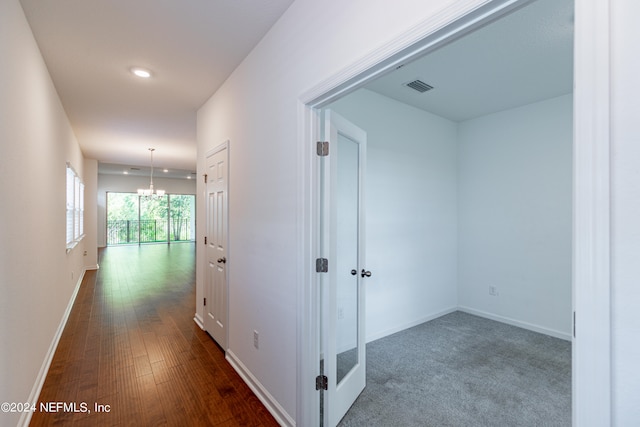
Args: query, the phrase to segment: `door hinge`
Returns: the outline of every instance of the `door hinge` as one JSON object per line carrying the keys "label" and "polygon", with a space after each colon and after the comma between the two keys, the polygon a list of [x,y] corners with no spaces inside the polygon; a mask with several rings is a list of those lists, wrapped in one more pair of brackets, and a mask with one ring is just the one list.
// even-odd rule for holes
{"label": "door hinge", "polygon": [[328,272],[328,259],[324,258],[320,258],[316,259],[316,272]]}
{"label": "door hinge", "polygon": [[329,142],[327,141],[318,141],[317,144],[317,155],[322,157],[324,156],[328,156],[329,154]]}
{"label": "door hinge", "polygon": [[320,375],[316,377],[316,390],[328,390],[328,380],[327,376],[321,375]]}
{"label": "door hinge", "polygon": [[207,174],[203,174],[204,183],[206,184],[208,179],[208,175]]}
{"label": "door hinge", "polygon": [[206,296],[204,299],[204,306],[206,306],[207,302]]}
{"label": "door hinge", "polygon": [[207,236],[205,236],[204,239],[204,244],[207,245]]}

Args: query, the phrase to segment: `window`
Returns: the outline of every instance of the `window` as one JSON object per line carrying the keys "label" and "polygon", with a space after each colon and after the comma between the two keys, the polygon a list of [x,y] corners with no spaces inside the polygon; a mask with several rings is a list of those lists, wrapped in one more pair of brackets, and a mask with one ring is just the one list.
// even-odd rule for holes
{"label": "window", "polygon": [[84,236],[84,185],[76,173],[71,166],[67,163],[66,176],[66,244],[67,250],[72,249]]}
{"label": "window", "polygon": [[135,244],[150,243],[193,242],[195,237],[195,195],[166,194],[162,196],[141,196],[136,193],[127,193],[107,192],[107,245]]}

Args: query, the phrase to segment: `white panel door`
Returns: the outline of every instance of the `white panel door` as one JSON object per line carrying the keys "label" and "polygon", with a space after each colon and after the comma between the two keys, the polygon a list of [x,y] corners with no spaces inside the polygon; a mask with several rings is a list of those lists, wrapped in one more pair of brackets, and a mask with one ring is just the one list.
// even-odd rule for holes
{"label": "white panel door", "polygon": [[365,237],[364,206],[364,186],[366,147],[366,133],[333,111],[325,111],[325,137],[329,142],[329,155],[322,158],[323,181],[322,200],[322,246],[321,251],[328,260],[328,273],[323,273],[322,286],[323,297],[322,310],[322,330],[323,372],[328,380],[324,403],[323,420],[325,426],[336,426],[365,387],[366,358],[364,325],[365,299],[363,280],[370,275],[365,266],[364,241]]}
{"label": "white panel door", "polygon": [[206,247],[205,300],[205,317],[204,321],[205,329],[225,351],[227,344],[227,318],[228,296],[227,286],[228,276],[227,272],[228,196],[228,146],[225,144],[207,156],[206,165],[207,170],[206,199],[206,224],[207,242]]}

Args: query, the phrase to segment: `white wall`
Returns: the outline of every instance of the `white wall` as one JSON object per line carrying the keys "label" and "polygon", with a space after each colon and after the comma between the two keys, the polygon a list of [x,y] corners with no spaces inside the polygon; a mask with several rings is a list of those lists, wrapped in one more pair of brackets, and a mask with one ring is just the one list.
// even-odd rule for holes
{"label": "white wall", "polygon": [[[0,220],[2,242],[0,249],[0,402],[26,402],[37,397],[39,381],[44,378],[45,363],[52,354],[51,346],[66,309],[85,267],[84,250],[89,250],[86,240],[79,243],[70,253],[66,253],[65,230],[66,218],[66,162],[70,162],[87,185],[85,196],[89,205],[95,196],[91,189],[95,179],[85,167],[84,159],[19,3],[15,0],[0,1],[0,191],[3,199]],[[20,414],[0,412],[0,425],[18,425]],[[85,227],[86,234],[95,233],[95,222],[88,220]]]}
{"label": "white wall", "polygon": [[[466,310],[493,317],[566,339],[571,338],[572,302],[571,296],[572,182],[572,95],[559,97],[459,123],[459,263],[458,268],[459,304]],[[489,296],[489,286],[496,286],[498,296]]]}
{"label": "white wall", "polygon": [[366,332],[368,341],[379,338],[420,323],[457,307],[457,125],[453,122],[370,91],[362,89],[328,106],[367,132],[366,219],[366,267],[373,274],[366,282]]}
{"label": "white wall", "polygon": [[640,115],[640,59],[637,42],[640,38],[640,28],[637,24],[637,18],[640,14],[640,3],[633,0],[611,0],[611,75],[613,83],[611,87],[611,114],[612,224],[611,228],[612,250],[611,275],[612,281],[612,393],[613,425],[622,426],[637,425],[640,418],[640,370],[638,363],[640,359],[640,253],[640,132],[638,119]]}
{"label": "white wall", "polygon": [[[138,188],[149,188],[149,177],[106,174],[99,174],[97,186],[97,243],[98,247],[106,247],[106,217],[107,213],[106,196],[106,192],[125,192],[136,193]],[[196,195],[196,180],[180,179],[154,178],[154,185],[156,189],[163,189],[168,194]]]}
{"label": "white wall", "polygon": [[[229,270],[229,356],[242,364],[257,386],[269,395],[290,423],[296,416],[296,398],[299,394],[296,379],[296,349],[297,293],[303,265],[298,265],[299,238],[306,232],[297,214],[299,203],[298,161],[299,145],[303,143],[298,137],[298,99],[302,94],[372,50],[402,33],[453,2],[449,0],[397,0],[392,8],[386,3],[372,3],[366,0],[340,1],[297,0],[225,83],[198,112],[198,171],[204,171],[205,152],[230,139],[229,222],[230,227]],[[197,274],[197,313],[202,317],[203,277],[204,259],[199,255]],[[260,332],[261,345],[258,351],[253,346],[253,329]],[[199,202],[198,217],[203,218],[204,206]],[[205,235],[200,221],[199,237]]]}
{"label": "white wall", "polygon": [[[198,169],[203,172],[205,153],[228,138],[231,142],[230,207],[230,294],[229,355],[241,364],[259,390],[267,394],[289,420],[296,418],[296,396],[301,394],[296,382],[296,297],[305,269],[298,261],[299,243],[306,234],[305,221],[294,213],[305,200],[296,199],[304,183],[296,181],[305,167],[295,163],[300,145],[306,142],[303,132],[299,131],[298,101],[304,93],[342,72],[372,51],[383,48],[387,42],[411,31],[419,23],[436,16],[438,11],[448,5],[460,5],[461,9],[470,10],[483,1],[423,0],[396,0],[391,8],[386,2],[296,0],[255,49],[216,93],[198,112]],[[632,42],[640,37],[640,30],[631,22],[639,7],[630,0],[610,0],[614,13],[613,77],[617,79],[614,88],[614,125],[616,149],[624,152],[625,158],[614,159],[614,246],[616,258],[613,267],[615,292],[612,305],[615,367],[613,405],[618,420],[637,420],[637,410],[631,403],[638,390],[637,334],[640,317],[632,304],[637,298],[637,255],[640,251],[640,240],[634,230],[640,204],[635,197],[640,179],[628,164],[638,155],[638,135],[633,118],[638,97],[636,48]],[[200,253],[197,274],[197,313],[202,316],[203,276],[203,259]],[[261,349],[254,350],[252,339],[254,328],[261,331]],[[198,211],[202,218],[204,206],[199,202]],[[201,226],[198,235],[205,235]]]}
{"label": "white wall", "polygon": [[[482,117],[457,124],[366,90],[359,90],[329,106],[368,132],[367,196],[367,268],[376,273],[367,282],[367,336],[369,340],[384,336],[455,308],[507,322],[570,340],[571,308],[572,96],[568,95]],[[489,296],[489,286],[496,286],[499,296]]]}

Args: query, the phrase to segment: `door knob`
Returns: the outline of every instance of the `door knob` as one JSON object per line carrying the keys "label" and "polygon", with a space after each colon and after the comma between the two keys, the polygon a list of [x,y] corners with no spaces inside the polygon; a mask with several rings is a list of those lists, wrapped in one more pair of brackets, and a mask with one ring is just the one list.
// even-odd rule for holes
{"label": "door knob", "polygon": [[226,263],[226,257],[221,257],[223,258],[220,258],[216,261],[219,263],[224,263],[222,264]]}
{"label": "door knob", "polygon": [[371,272],[369,271],[365,271],[363,268],[361,272],[361,277],[371,277]]}
{"label": "door knob", "polygon": [[353,269],[351,271],[351,275],[355,275],[353,276],[357,275],[357,270]]}

